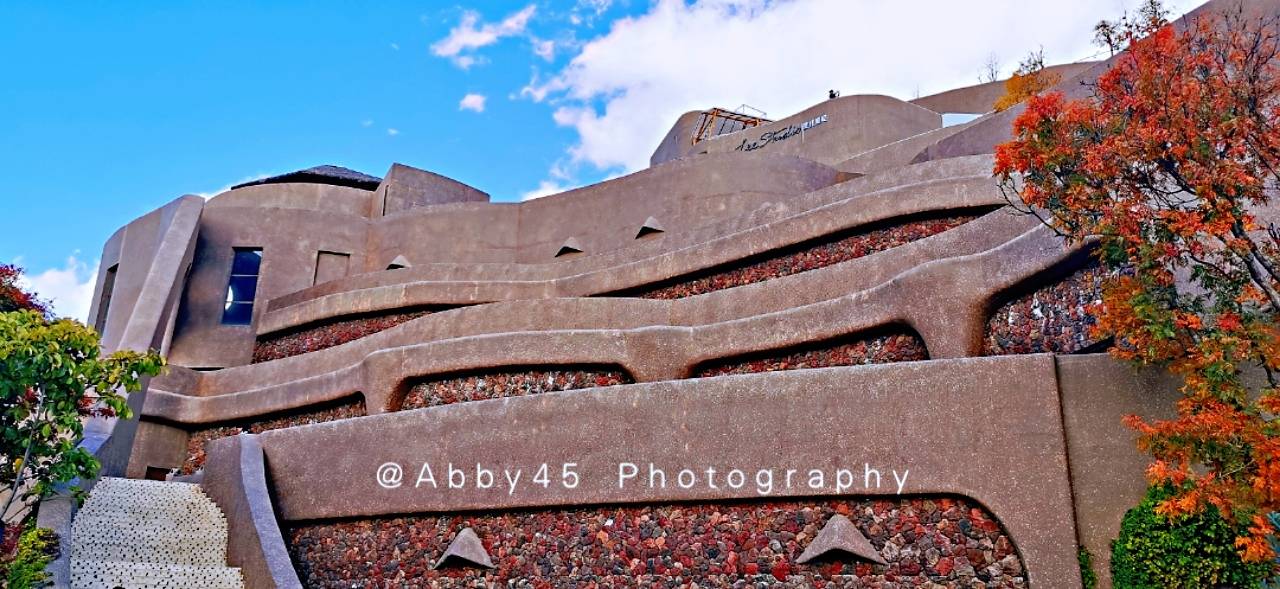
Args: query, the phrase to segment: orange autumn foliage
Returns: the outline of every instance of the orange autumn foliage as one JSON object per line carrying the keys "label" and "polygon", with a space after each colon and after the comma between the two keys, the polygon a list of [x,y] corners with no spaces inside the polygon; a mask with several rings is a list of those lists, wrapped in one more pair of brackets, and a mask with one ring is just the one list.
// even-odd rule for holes
{"label": "orange autumn foliage", "polygon": [[1027,58],[1004,84],[1006,92],[994,103],[993,108],[996,112],[1004,111],[1024,101],[1030,97],[1037,95],[1057,84],[1061,78],[1059,74],[1046,72],[1042,54],[1036,53]]}
{"label": "orange autumn foliage", "polygon": [[1277,532],[1265,515],[1280,511],[1280,251],[1280,231],[1261,222],[1259,212],[1274,206],[1273,198],[1280,183],[1280,83],[1276,34],[1270,22],[1250,22],[1236,14],[1184,23],[1180,30],[1158,18],[1126,23],[1120,32],[1127,48],[1097,81],[1089,98],[1068,101],[1062,94],[1032,95],[1013,126],[1013,140],[997,147],[995,173],[1011,202],[1079,244],[1088,239],[1111,273],[1098,310],[1097,336],[1114,338],[1113,355],[1136,363],[1165,365],[1184,381],[1176,419],[1149,421],[1131,415],[1125,422],[1139,433],[1139,446],[1154,457],[1148,473],[1153,482],[1168,482],[1182,490],[1158,509],[1171,517],[1215,506],[1227,517],[1251,520],[1249,534],[1236,542],[1244,559],[1259,562],[1276,557],[1267,536]]}

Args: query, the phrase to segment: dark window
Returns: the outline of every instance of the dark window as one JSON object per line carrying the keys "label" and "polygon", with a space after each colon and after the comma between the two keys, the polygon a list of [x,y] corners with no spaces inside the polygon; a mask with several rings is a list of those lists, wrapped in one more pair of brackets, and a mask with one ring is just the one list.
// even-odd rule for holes
{"label": "dark window", "polygon": [[254,303],[263,251],[259,248],[235,248],[231,273],[228,284],[222,323],[233,325],[247,325],[251,323]]}
{"label": "dark window", "polygon": [[161,467],[150,466],[146,467],[145,480],[166,481],[171,469]]}
{"label": "dark window", "polygon": [[105,330],[107,318],[115,283],[119,265],[117,264],[107,269],[103,284],[96,316],[94,323],[95,328],[100,334]]}

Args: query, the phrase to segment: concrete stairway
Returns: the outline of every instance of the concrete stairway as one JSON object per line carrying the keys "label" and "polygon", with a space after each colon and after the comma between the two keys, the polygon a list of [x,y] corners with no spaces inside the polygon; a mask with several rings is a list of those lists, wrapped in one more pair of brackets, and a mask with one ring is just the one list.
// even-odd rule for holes
{"label": "concrete stairway", "polygon": [[227,529],[225,518],[217,506],[195,484],[109,478],[103,478],[97,483],[73,523],[71,557],[71,585],[72,589],[159,588],[239,589],[244,587],[239,568],[226,567]]}

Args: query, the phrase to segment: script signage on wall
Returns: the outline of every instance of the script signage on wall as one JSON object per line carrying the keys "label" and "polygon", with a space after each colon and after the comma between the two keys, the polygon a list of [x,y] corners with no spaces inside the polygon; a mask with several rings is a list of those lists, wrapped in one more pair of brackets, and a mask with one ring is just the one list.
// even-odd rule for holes
{"label": "script signage on wall", "polygon": [[744,138],[741,144],[736,147],[735,151],[753,151],[764,147],[768,144],[788,139],[824,123],[828,121],[828,114],[824,114],[798,124],[792,124],[782,129],[764,133],[757,139],[753,141]]}

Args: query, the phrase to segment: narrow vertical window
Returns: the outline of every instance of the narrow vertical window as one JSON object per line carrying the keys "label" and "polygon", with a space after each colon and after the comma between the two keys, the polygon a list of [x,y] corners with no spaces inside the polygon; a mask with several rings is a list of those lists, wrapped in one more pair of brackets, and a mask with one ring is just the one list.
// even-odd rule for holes
{"label": "narrow vertical window", "polygon": [[98,303],[97,314],[94,321],[94,327],[100,334],[105,330],[107,318],[115,283],[119,265],[117,264],[107,269],[103,283],[101,294]]}
{"label": "narrow vertical window", "polygon": [[262,248],[235,248],[231,272],[228,285],[222,323],[232,325],[249,325],[252,319],[253,305],[257,287],[262,256]]}

